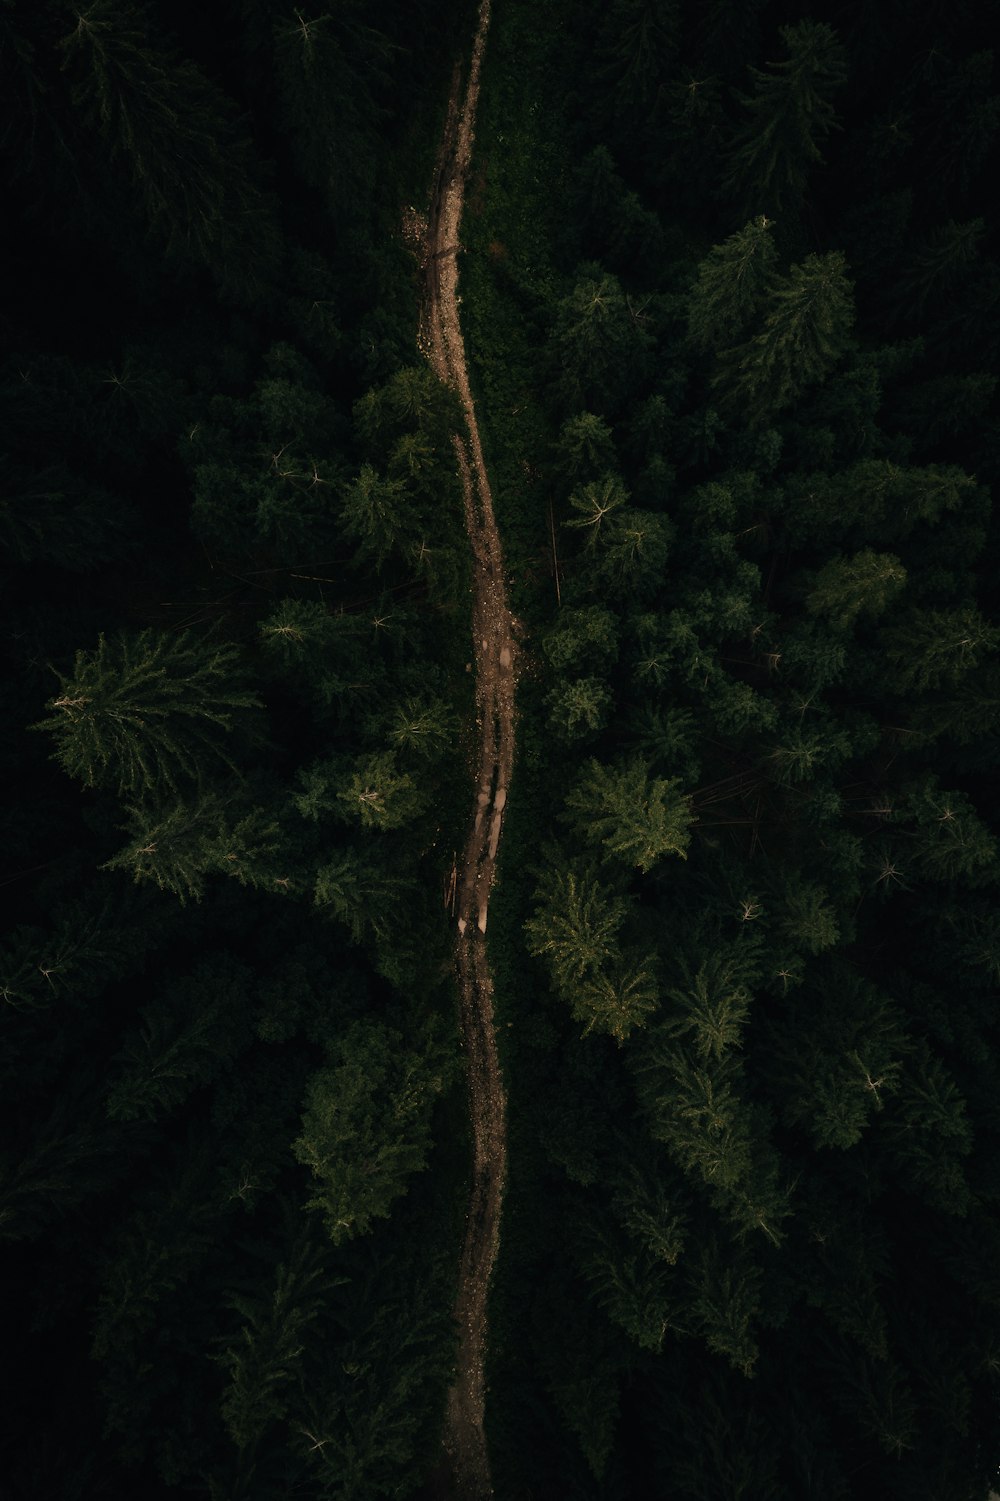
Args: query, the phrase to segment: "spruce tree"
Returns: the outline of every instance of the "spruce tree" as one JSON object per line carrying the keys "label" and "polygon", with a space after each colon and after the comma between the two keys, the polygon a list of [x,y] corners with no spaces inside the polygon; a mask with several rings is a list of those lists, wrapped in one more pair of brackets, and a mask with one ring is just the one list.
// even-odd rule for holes
{"label": "spruce tree", "polygon": [[104,869],[127,871],[136,883],[149,882],[177,896],[183,905],[190,899],[201,901],[208,876],[221,873],[246,885],[272,890],[283,889],[288,880],[280,863],[278,826],[268,810],[247,805],[242,799],[228,799],[208,790],[191,799],[156,802],[127,809],[129,841],[122,850],[105,863]]}
{"label": "spruce tree", "polygon": [[771,230],[773,221],[761,215],[711,250],[698,267],[698,279],[692,291],[688,311],[688,336],[693,346],[702,351],[718,351],[744,336],[777,282],[777,255]]}
{"label": "spruce tree", "polygon": [[238,765],[225,739],[236,729],[250,745],[257,734],[253,712],[260,702],[246,690],[239,649],[231,644],[216,644],[187,630],[174,635],[149,629],[108,640],[102,633],[95,652],[77,652],[72,676],[60,675],[60,693],[46,705],[54,713],[34,727],[52,733],[56,741],[55,760],[86,787],[111,787],[122,797],[151,796],[165,791],[176,792],[183,783],[198,783],[208,771]]}
{"label": "spruce tree", "polygon": [[827,23],[806,20],[779,29],[787,56],[769,65],[770,72],[751,67],[753,94],[739,96],[748,114],[730,149],[727,187],[737,193],[743,205],[752,210],[777,215],[785,204],[797,208],[805,192],[810,168],[823,160],[820,147],[837,125],[831,97],[847,78],[847,57],[834,31]]}
{"label": "spruce tree", "polygon": [[564,802],[569,820],[583,842],[602,847],[610,858],[617,859],[646,873],[667,853],[685,858],[692,815],[686,798],[679,793],[677,780],[650,779],[647,767],[637,759],[616,767],[607,767],[595,760],[589,761]]}
{"label": "spruce tree", "polygon": [[907,575],[901,560],[896,555],[865,549],[849,557],[835,556],[820,569],[806,598],[806,607],[810,614],[825,616],[836,629],[849,629],[860,616],[876,617],[884,612],[905,587]]}
{"label": "spruce tree", "polygon": [[321,1210],[327,1231],[335,1244],[367,1232],[373,1218],[387,1218],[396,1199],[403,1193],[412,1174],[425,1168],[431,1143],[430,1114],[446,1078],[441,1056],[405,1048],[400,1034],[374,1022],[359,1022],[350,1027],[336,1046],[330,1064],[313,1076],[307,1090],[301,1134],[291,1146],[296,1159],[311,1170],[315,1190],[306,1208]]}
{"label": "spruce tree", "polygon": [[849,346],[854,316],[852,285],[847,276],[844,256],[838,251],[821,256],[812,255],[790,269],[789,275],[775,286],[765,303],[761,330],[746,341],[722,352],[713,383],[729,409],[761,422],[788,407],[805,390],[826,376]]}
{"label": "spruce tree", "polygon": [[249,142],[239,133],[226,101],[190,61],[180,59],[157,40],[148,13],[128,0],[97,0],[76,16],[76,25],[61,42],[77,108],[107,141],[113,159],[124,160],[151,227],[162,234],[171,251],[196,258],[240,292],[256,295],[278,256],[280,240],[269,203],[257,183]]}

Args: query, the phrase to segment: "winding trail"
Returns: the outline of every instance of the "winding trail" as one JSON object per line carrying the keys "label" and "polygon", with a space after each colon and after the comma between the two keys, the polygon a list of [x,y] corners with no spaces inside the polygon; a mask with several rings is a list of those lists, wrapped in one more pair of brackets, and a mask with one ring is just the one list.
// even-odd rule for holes
{"label": "winding trail", "polygon": [[420,343],[438,376],[459,394],[467,431],[453,437],[463,494],[465,520],[473,558],[473,622],[479,740],[475,803],[458,878],[456,958],[472,1132],[471,1188],[455,1308],[459,1337],[456,1375],[448,1397],[444,1437],[454,1490],[463,1501],[481,1501],[493,1495],[484,1425],[485,1390],[484,1369],[489,1284],[497,1252],[506,1167],[506,1099],[494,1032],[492,985],[485,940],[489,900],[514,757],[516,648],[506,591],[501,547],[468,374],[459,311],[457,256],[466,182],[470,162],[483,52],[490,18],[491,0],[482,0],[463,97],[456,68],[423,246],[424,291]]}

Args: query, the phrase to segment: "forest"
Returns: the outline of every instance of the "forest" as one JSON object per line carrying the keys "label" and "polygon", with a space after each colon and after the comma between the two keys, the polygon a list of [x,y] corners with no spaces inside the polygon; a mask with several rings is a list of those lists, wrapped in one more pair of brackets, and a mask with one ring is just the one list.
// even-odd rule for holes
{"label": "forest", "polygon": [[[464,339],[518,645],[516,751],[486,937],[506,1107],[506,1183],[487,1315],[485,1439],[496,1501],[985,1501],[1000,1485],[1000,549],[1000,243],[994,195],[1000,108],[990,15],[969,0],[493,0],[457,260]],[[445,1441],[473,1128],[455,970],[455,885],[476,793],[475,567],[455,450],[464,408],[425,358],[419,245],[450,101],[478,24],[474,0],[218,0],[3,0],[0,594],[3,627],[0,1227],[4,1342],[0,1496],[16,1501],[205,1497],[213,1501],[467,1501]]]}

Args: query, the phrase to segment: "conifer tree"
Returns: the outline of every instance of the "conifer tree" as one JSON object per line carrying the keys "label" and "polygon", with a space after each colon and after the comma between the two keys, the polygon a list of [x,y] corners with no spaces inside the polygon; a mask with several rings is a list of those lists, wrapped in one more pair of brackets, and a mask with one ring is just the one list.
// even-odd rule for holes
{"label": "conifer tree", "polygon": [[394,752],[388,751],[368,756],[350,775],[346,785],[337,793],[337,801],[350,818],[359,820],[364,828],[395,829],[410,821],[423,805],[420,789],[409,774],[399,770]]}
{"label": "conifer tree", "polygon": [[107,1113],[112,1120],[155,1120],[176,1109],[195,1090],[227,1068],[252,1039],[250,1001],[253,973],[223,953],[199,964],[188,978],[166,987],[152,1004],[144,1007],[142,1025],[129,1035],[112,1065],[113,1082],[108,1096]]}
{"label": "conifer tree", "polygon": [[729,957],[717,953],[701,965],[696,973],[685,975],[686,983],[683,987],[672,987],[668,994],[678,1012],[664,1024],[670,1032],[679,1036],[690,1036],[698,1056],[705,1060],[720,1060],[729,1049],[741,1047],[743,1034],[749,1017],[751,1000],[742,966]]}
{"label": "conifer tree", "polygon": [[572,411],[586,409],[605,416],[613,415],[630,389],[636,384],[646,368],[651,338],[636,317],[619,280],[592,263],[582,267],[572,290],[557,305],[552,341],[553,377],[563,404]]}
{"label": "conifer tree", "polygon": [[594,676],[573,678],[554,688],[546,697],[550,723],[556,735],[567,742],[592,738],[606,722],[611,703],[611,690],[605,681]]}
{"label": "conifer tree", "polygon": [[325,1225],[335,1245],[367,1232],[373,1218],[387,1218],[396,1199],[405,1192],[410,1175],[425,1168],[431,1142],[430,1114],[447,1076],[442,1057],[431,1051],[416,1051],[404,1046],[402,1035],[374,1022],[359,1022],[350,1027],[335,1047],[330,1065],[314,1075],[308,1087],[302,1121],[302,1133],[291,1146],[296,1159],[312,1171],[315,1192],[305,1207],[322,1211]]}
{"label": "conifer tree", "polygon": [[766,302],[761,330],[745,342],[723,351],[713,382],[730,409],[746,411],[752,418],[763,420],[789,406],[801,392],[826,376],[849,346],[854,316],[852,289],[841,252],[831,252],[823,256],[812,255],[790,269],[789,275],[772,290]]}
{"label": "conifer tree", "polygon": [[604,848],[608,858],[616,858],[646,873],[667,853],[685,858],[692,815],[686,798],[679,794],[677,780],[650,779],[647,767],[639,759],[611,768],[591,759],[564,802],[569,820],[583,841]]}
{"label": "conifer tree", "polygon": [[72,80],[74,103],[108,142],[113,159],[124,159],[150,225],[164,236],[170,250],[193,256],[243,292],[256,294],[278,255],[280,240],[269,205],[257,183],[249,144],[239,133],[224,99],[190,61],[181,61],[155,39],[148,13],[129,0],[97,0],[76,16],[76,25],[60,43]]}
{"label": "conifer tree", "polygon": [[806,607],[810,614],[826,616],[836,629],[848,629],[862,615],[876,617],[884,612],[905,586],[907,574],[901,560],[893,554],[878,553],[871,549],[865,549],[849,557],[836,556],[821,567],[806,600]]}
{"label": "conifer tree", "polygon": [[175,635],[148,629],[133,635],[119,635],[109,641],[102,633],[95,652],[77,652],[72,676],[59,675],[61,692],[46,706],[55,712],[37,725],[56,737],[55,760],[86,787],[113,787],[121,797],[148,796],[164,791],[177,791],[182,782],[199,782],[207,770],[225,766],[235,771],[236,762],[224,739],[237,727],[251,743],[255,729],[252,711],[260,704],[244,687],[239,651],[233,644],[214,644],[188,630]]}
{"label": "conifer tree", "polygon": [[614,443],[611,429],[601,417],[589,412],[583,412],[566,420],[554,445],[554,463],[561,477],[570,484],[576,485],[598,474],[612,472],[614,467]]}
{"label": "conifer tree", "polygon": [[373,559],[376,567],[380,567],[393,549],[411,539],[412,525],[412,504],[404,481],[399,477],[381,476],[370,464],[364,464],[356,480],[344,487],[342,494],[341,525],[346,536],[357,546],[359,559]]}
{"label": "conifer tree", "polygon": [[625,915],[625,900],[600,884],[596,878],[570,870],[555,870],[546,876],[535,895],[539,905],[534,916],[525,925],[530,952],[546,961],[558,990],[569,996],[585,975],[604,973],[609,961],[617,960],[619,952],[617,935]]}
{"label": "conifer tree", "polygon": [[606,21],[607,41],[602,49],[603,64],[599,75],[608,81],[613,91],[609,113],[613,119],[624,111],[632,118],[642,120],[652,111],[675,51],[680,23],[679,8],[675,0],[613,0]]}
{"label": "conifer tree", "polygon": [[894,669],[893,688],[900,693],[920,692],[959,682],[985,659],[989,659],[1000,646],[1000,628],[992,624],[974,607],[948,610],[928,609],[910,611],[884,634],[886,654]]}
{"label": "conifer tree", "polygon": [[831,97],[845,80],[848,59],[832,28],[824,22],[803,20],[779,31],[787,56],[769,65],[770,72],[751,67],[753,94],[739,96],[748,114],[730,149],[727,187],[737,192],[748,209],[776,214],[787,204],[797,208],[805,192],[810,168],[823,160],[820,147],[837,125]]}
{"label": "conifer tree", "polygon": [[63,464],[52,465],[32,474],[3,463],[3,496],[0,500],[0,546],[22,564],[41,560],[75,572],[87,571],[126,553],[134,547],[137,529],[135,516],[115,497],[101,489],[80,483]]}
{"label": "conifer tree", "polygon": [[693,346],[702,351],[717,351],[732,344],[745,335],[776,284],[777,278],[777,255],[771,230],[773,221],[761,215],[711,250],[698,269],[698,279],[692,291],[688,312],[688,336]]}
{"label": "conifer tree", "polygon": [[177,896],[183,905],[190,899],[201,901],[208,875],[223,874],[251,886],[274,890],[287,880],[277,859],[279,839],[277,823],[266,809],[227,799],[208,790],[190,799],[127,808],[129,841],[103,868],[129,872],[136,883],[148,881]]}
{"label": "conifer tree", "polygon": [[231,1339],[214,1359],[226,1372],[229,1380],[221,1402],[222,1419],[235,1445],[251,1459],[269,1425],[286,1417],[289,1406],[289,1387],[300,1373],[311,1327],[326,1308],[331,1279],[318,1249],[301,1230],[290,1246],[285,1260],[275,1268],[272,1287],[265,1293],[232,1292],[226,1303],[243,1320],[238,1337]]}
{"label": "conifer tree", "polygon": [[608,473],[598,480],[591,481],[575,489],[570,497],[570,505],[578,514],[565,522],[566,526],[584,531],[586,548],[595,548],[609,518],[628,501],[628,493],[620,479],[616,475]]}
{"label": "conifer tree", "polygon": [[375,857],[367,848],[363,856],[356,850],[344,848],[337,851],[332,859],[322,866],[316,874],[314,889],[314,903],[348,926],[354,943],[371,934],[378,940],[386,940],[398,927],[398,912],[405,899],[406,883],[400,870]]}
{"label": "conifer tree", "polygon": [[395,706],[390,718],[389,738],[399,753],[412,755],[423,761],[435,762],[456,742],[457,726],[454,712],[446,700],[436,697],[409,697]]}
{"label": "conifer tree", "polygon": [[929,299],[952,289],[978,259],[985,231],[985,223],[980,217],[966,222],[958,223],[952,220],[934,227],[921,245],[908,256],[890,288],[891,301],[898,311],[911,319],[922,316]]}
{"label": "conifer tree", "polygon": [[656,983],[654,957],[650,954],[637,956],[585,976],[572,991],[564,990],[564,999],[570,999],[573,1018],[585,1023],[581,1036],[597,1033],[609,1034],[620,1044],[626,1040],[635,1027],[643,1027],[658,1005],[658,987]]}

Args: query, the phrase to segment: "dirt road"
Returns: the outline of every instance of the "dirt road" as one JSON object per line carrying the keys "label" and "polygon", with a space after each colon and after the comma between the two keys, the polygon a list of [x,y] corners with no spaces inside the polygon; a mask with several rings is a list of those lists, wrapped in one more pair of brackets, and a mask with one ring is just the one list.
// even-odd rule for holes
{"label": "dirt road", "polygon": [[457,1370],[446,1408],[445,1439],[455,1493],[464,1501],[479,1501],[493,1494],[484,1429],[484,1362],[489,1282],[496,1256],[506,1169],[506,1099],[494,1035],[492,986],[485,941],[489,901],[514,755],[516,658],[500,542],[468,374],[459,315],[457,259],[466,180],[470,161],[483,51],[490,17],[490,0],[482,0],[463,96],[458,72],[453,85],[424,244],[425,293],[420,343],[439,376],[459,393],[467,429],[453,438],[462,483],[466,524],[473,557],[473,622],[479,740],[475,802],[458,881],[456,953],[473,1144],[472,1181],[456,1303],[459,1338]]}

